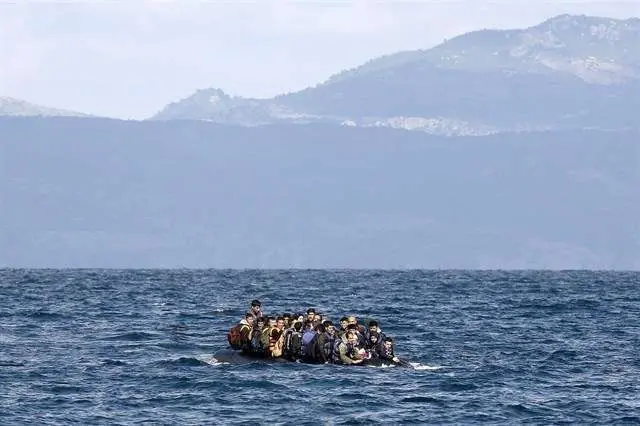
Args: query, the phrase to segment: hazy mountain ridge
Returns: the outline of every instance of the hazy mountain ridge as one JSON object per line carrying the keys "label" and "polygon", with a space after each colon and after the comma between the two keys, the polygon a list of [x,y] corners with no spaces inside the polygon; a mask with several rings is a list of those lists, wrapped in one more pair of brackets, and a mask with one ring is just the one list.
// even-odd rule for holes
{"label": "hazy mountain ridge", "polygon": [[[526,29],[476,31],[458,36],[431,49],[403,52],[374,59],[359,67],[336,74],[325,82],[298,92],[280,95],[270,99],[251,99],[235,98],[226,108],[213,108],[206,99],[196,94],[166,108],[152,119],[203,119],[221,123],[250,125],[286,122],[329,122],[360,126],[386,126],[446,135],[484,135],[498,132],[555,129],[599,128],[603,129],[634,128],[638,126],[635,111],[640,108],[640,19],[621,20],[584,16],[561,15]],[[222,92],[211,88],[209,92]]]}
{"label": "hazy mountain ridge", "polygon": [[362,128],[320,124],[249,127],[180,120],[145,122],[63,117],[57,118],[0,118],[0,143],[0,266],[161,267],[202,267],[553,268],[640,269],[638,181],[638,132],[569,131],[448,138],[382,128]]}
{"label": "hazy mountain ridge", "polygon": [[[640,19],[634,18],[622,20],[587,16],[561,15],[525,29],[498,30],[487,29],[470,32],[453,38],[431,49],[396,53],[372,60],[360,67],[339,74],[329,79],[329,83],[348,77],[408,65],[433,65],[444,68],[475,70],[493,70],[498,69],[538,73],[551,73],[559,71],[574,75],[590,83],[609,84],[640,77]],[[612,74],[617,75],[615,80],[606,79]],[[603,72],[602,79],[598,79],[597,72]]]}
{"label": "hazy mountain ridge", "polygon": [[43,106],[10,97],[0,97],[0,116],[64,116],[87,117],[91,115],[78,112]]}

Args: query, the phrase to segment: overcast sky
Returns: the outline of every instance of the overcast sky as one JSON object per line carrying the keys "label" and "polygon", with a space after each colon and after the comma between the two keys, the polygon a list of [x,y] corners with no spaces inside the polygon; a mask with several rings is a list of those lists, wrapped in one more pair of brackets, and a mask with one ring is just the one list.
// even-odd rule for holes
{"label": "overcast sky", "polygon": [[313,85],[344,69],[355,67],[374,57],[397,51],[430,47],[458,34],[481,28],[518,28],[534,25],[552,16],[564,13],[596,15],[618,18],[640,17],[640,0],[606,1],[509,0],[351,1],[208,1],[104,1],[8,2],[0,0],[0,96],[9,96],[44,105],[119,118],[148,118],[168,103],[186,97],[199,88],[217,87],[233,95],[267,97]]}

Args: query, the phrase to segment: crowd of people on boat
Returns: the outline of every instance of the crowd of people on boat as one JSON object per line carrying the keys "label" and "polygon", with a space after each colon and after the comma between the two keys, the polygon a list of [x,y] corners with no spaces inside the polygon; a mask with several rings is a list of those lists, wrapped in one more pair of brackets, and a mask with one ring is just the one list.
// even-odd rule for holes
{"label": "crowd of people on boat", "polygon": [[313,308],[308,308],[305,314],[301,313],[274,315],[264,315],[260,300],[253,300],[243,319],[229,330],[227,337],[230,346],[234,349],[241,350],[244,354],[257,357],[282,358],[295,362],[349,364],[360,364],[366,360],[375,359],[388,363],[400,362],[394,353],[394,343],[392,338],[384,334],[375,320],[369,321],[366,327],[358,323],[356,316],[345,316],[339,319],[339,324],[334,324],[325,314],[318,312]]}

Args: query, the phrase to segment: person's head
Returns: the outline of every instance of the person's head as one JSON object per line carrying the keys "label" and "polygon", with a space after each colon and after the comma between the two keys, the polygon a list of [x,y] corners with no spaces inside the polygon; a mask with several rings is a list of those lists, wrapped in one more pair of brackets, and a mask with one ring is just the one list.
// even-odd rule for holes
{"label": "person's head", "polygon": [[293,329],[298,332],[300,332],[302,330],[303,324],[301,321],[295,321],[293,324]]}
{"label": "person's head", "polygon": [[321,322],[322,320],[322,314],[318,312],[317,311],[314,315],[314,321],[317,322]]}
{"label": "person's head", "polygon": [[270,327],[274,327],[275,326],[277,322],[275,317],[271,316],[269,316],[267,320]]}
{"label": "person's head", "polygon": [[254,313],[258,313],[261,309],[261,303],[259,300],[255,299],[251,301],[251,309]]}
{"label": "person's head", "polygon": [[312,321],[315,319],[315,313],[316,313],[314,308],[310,308],[306,310],[307,320]]}
{"label": "person's head", "polygon": [[385,348],[390,349],[394,348],[393,347],[393,339],[390,337],[386,337],[384,340],[383,344]]}
{"label": "person's head", "polygon": [[374,345],[378,343],[379,337],[379,336],[377,332],[371,332],[369,336],[369,339],[370,343],[374,344]]}
{"label": "person's head", "polygon": [[348,324],[346,328],[347,331],[352,332],[357,332],[358,329],[356,324]]}
{"label": "person's head", "polygon": [[319,333],[323,333],[327,330],[326,329],[323,324],[317,324],[315,327],[316,332]]}
{"label": "person's head", "polygon": [[348,321],[348,317],[345,316],[340,319],[340,325],[343,330],[345,330],[347,329]]}
{"label": "person's head", "polygon": [[348,324],[350,325],[352,324],[357,325],[357,320],[355,316],[349,316],[348,319]]}
{"label": "person's head", "polygon": [[358,337],[356,333],[351,331],[349,332],[347,332],[347,342],[350,344],[356,344],[358,341]]}
{"label": "person's head", "polygon": [[304,323],[305,318],[304,314],[300,313],[297,313],[294,315],[297,320],[298,321],[302,323],[303,321]]}
{"label": "person's head", "polygon": [[254,321],[254,316],[250,313],[246,313],[245,315],[245,319],[246,321],[250,326],[253,325]]}
{"label": "person's head", "polygon": [[278,317],[276,321],[276,327],[279,329],[283,329],[285,324],[285,322],[284,317]]}
{"label": "person's head", "polygon": [[255,327],[259,329],[261,329],[265,327],[266,321],[264,317],[258,317],[255,321]]}
{"label": "person's head", "polygon": [[336,328],[335,327],[332,323],[331,321],[326,321],[322,324],[324,325],[327,332],[332,335],[336,332]]}
{"label": "person's head", "polygon": [[282,318],[283,316],[285,327],[289,327],[291,324],[291,314],[287,313],[283,313]]}
{"label": "person's head", "polygon": [[377,331],[378,327],[378,322],[374,320],[372,320],[368,323],[368,327],[370,332]]}

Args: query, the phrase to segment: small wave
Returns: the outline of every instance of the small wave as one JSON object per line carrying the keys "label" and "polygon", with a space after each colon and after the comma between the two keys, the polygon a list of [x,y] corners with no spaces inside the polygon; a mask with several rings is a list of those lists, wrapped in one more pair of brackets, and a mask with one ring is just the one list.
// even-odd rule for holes
{"label": "small wave", "polygon": [[220,361],[216,359],[213,355],[207,355],[205,356],[197,357],[198,360],[204,363],[211,365],[224,365],[231,364],[228,362]]}
{"label": "small wave", "polygon": [[107,341],[146,341],[155,339],[157,337],[155,334],[144,332],[127,332],[129,333],[124,333],[106,337],[101,339]]}
{"label": "small wave", "polygon": [[444,368],[443,366],[434,366],[424,365],[420,363],[416,362],[411,362],[409,363],[413,368],[415,370],[422,370],[435,371]]}
{"label": "small wave", "polygon": [[24,362],[20,361],[4,360],[0,360],[0,367],[19,367],[24,366],[27,364]]}
{"label": "small wave", "polygon": [[127,364],[127,363],[122,361],[110,359],[101,360],[103,365],[118,366],[126,366]]}
{"label": "small wave", "polygon": [[428,403],[442,405],[443,401],[439,400],[439,399],[427,396],[410,396],[412,397],[407,397],[400,400],[400,402],[413,403]]}
{"label": "small wave", "polygon": [[580,355],[577,351],[568,349],[561,349],[551,352],[545,361],[548,362],[554,361],[561,362],[569,362],[574,361],[582,357]]}
{"label": "small wave", "polygon": [[82,387],[78,386],[59,384],[51,387],[50,391],[52,394],[59,395],[72,394],[83,393],[86,389]]}
{"label": "small wave", "polygon": [[40,320],[54,320],[66,318],[68,316],[56,312],[52,312],[44,310],[36,310],[38,311],[33,311],[26,314],[25,316],[28,318]]}
{"label": "small wave", "polygon": [[389,368],[394,368],[398,367],[397,365],[393,364],[383,364],[379,365],[367,365],[368,368],[384,368],[382,369]]}

